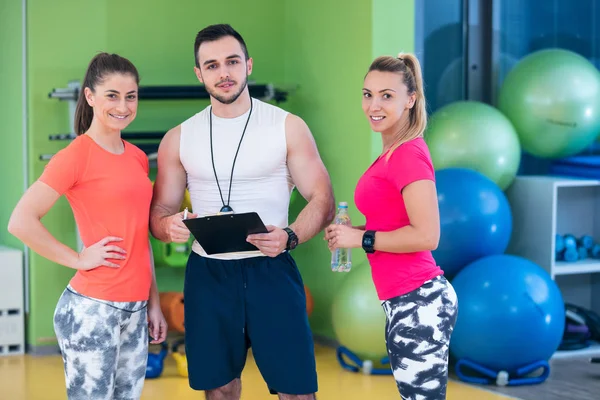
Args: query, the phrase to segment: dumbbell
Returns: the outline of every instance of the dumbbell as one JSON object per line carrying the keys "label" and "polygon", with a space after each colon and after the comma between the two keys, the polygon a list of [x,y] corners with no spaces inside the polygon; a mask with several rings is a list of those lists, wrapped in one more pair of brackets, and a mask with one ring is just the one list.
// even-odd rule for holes
{"label": "dumbbell", "polygon": [[577,239],[573,234],[560,235],[557,234],[555,238],[555,260],[560,261],[574,262],[576,261],[585,259],[590,256],[595,257],[593,255],[600,256],[600,247],[593,249],[598,245],[595,245],[594,240],[590,235],[584,235]]}
{"label": "dumbbell", "polygon": [[145,375],[147,379],[153,379],[157,378],[162,374],[164,366],[164,360],[168,353],[168,344],[164,340],[161,344],[161,349],[159,353],[154,353],[148,352],[148,357],[146,369],[146,375]]}
{"label": "dumbbell", "polygon": [[586,249],[587,250],[591,250],[593,247],[595,243],[594,244],[594,239],[589,235],[583,235],[577,240],[578,246]]}
{"label": "dumbbell", "polygon": [[574,235],[569,234],[563,235],[559,235],[557,234],[555,238],[555,244],[556,252],[555,256],[556,260],[562,260],[570,262],[578,261],[580,255],[578,249],[577,240]]}
{"label": "dumbbell", "polygon": [[187,358],[185,354],[179,352],[179,347],[184,344],[184,339],[180,339],[172,343],[172,355],[176,363],[178,372],[182,377],[188,377]]}
{"label": "dumbbell", "polygon": [[581,260],[593,255],[593,249],[595,245],[593,237],[589,235],[582,235],[577,241],[578,244],[579,258]]}
{"label": "dumbbell", "polygon": [[596,259],[600,258],[600,244],[594,244],[590,252],[591,257]]}

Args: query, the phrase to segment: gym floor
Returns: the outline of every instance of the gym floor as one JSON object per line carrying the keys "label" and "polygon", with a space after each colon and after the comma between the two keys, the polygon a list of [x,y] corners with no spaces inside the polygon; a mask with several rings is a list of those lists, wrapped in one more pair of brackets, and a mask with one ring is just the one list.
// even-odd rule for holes
{"label": "gym floor", "polygon": [[[0,357],[0,376],[1,398],[9,400],[62,400],[66,398],[64,388],[63,365],[60,356],[39,356],[26,355]],[[338,364],[334,349],[317,345],[316,352],[320,388],[317,395],[319,400],[363,400],[367,399],[380,400],[400,400],[392,376],[366,376],[345,371]],[[181,399],[204,399],[203,395],[189,388],[187,379],[178,375],[175,362],[170,355],[166,357],[164,373],[159,378],[146,381],[142,399],[148,400]],[[269,394],[255,363],[250,354],[242,378],[242,400],[269,400],[278,398]],[[510,397],[490,393],[455,381],[450,381],[447,400],[505,400]]]}

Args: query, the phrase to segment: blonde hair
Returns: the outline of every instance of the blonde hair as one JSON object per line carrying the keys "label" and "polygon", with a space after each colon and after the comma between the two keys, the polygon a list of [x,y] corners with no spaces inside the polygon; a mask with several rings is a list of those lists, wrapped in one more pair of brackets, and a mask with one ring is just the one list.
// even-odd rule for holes
{"label": "blonde hair", "polygon": [[409,95],[416,94],[416,99],[414,105],[409,111],[409,115],[408,126],[401,133],[394,143],[387,152],[386,160],[390,157],[394,150],[404,143],[409,141],[418,137],[423,137],[427,124],[427,119],[426,104],[423,87],[423,83],[421,67],[418,59],[414,54],[406,53],[400,53],[396,58],[389,56],[382,56],[375,59],[369,68],[368,72],[375,71],[397,73],[403,75],[403,82],[407,87]]}

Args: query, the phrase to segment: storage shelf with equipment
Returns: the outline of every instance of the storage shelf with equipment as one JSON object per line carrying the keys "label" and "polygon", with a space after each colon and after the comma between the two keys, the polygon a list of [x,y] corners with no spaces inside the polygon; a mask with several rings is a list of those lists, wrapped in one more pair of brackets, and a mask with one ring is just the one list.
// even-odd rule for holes
{"label": "storage shelf with equipment", "polygon": [[[536,263],[546,270],[557,284],[565,302],[575,304],[600,314],[600,247],[592,251],[594,244],[600,244],[600,180],[550,176],[517,176],[513,183],[506,191],[513,215],[513,233],[506,253],[521,256]],[[575,350],[558,350],[552,358],[593,357],[600,357],[600,343],[591,342],[590,346]],[[566,257],[562,237],[571,240],[571,246],[575,246],[579,254]]]}

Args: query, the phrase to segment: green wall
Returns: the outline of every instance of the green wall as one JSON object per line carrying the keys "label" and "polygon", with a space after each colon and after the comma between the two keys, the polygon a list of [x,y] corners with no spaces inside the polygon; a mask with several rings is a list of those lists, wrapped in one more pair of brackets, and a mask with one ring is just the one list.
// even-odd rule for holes
{"label": "green wall", "polygon": [[[415,21],[414,10],[414,0],[373,0],[372,25],[372,59],[382,55],[391,55],[395,56],[400,52],[414,52],[415,44],[414,25]],[[382,147],[380,135],[372,134],[372,156],[373,161],[381,153]]]}
{"label": "green wall", "polygon": [[0,146],[0,171],[3,171],[2,178],[2,194],[0,198],[0,243],[23,250],[23,244],[7,232],[6,228],[12,209],[21,195],[24,187],[23,124],[23,115],[24,111],[23,102],[23,19],[22,0],[0,1],[0,48],[2,52],[0,64],[0,85],[3,99],[1,104],[0,111],[2,146]]}
{"label": "green wall", "polygon": [[[345,2],[343,8],[338,1],[306,0],[301,2],[287,1],[285,11],[286,45],[285,61],[286,81],[300,85],[290,101],[291,110],[305,119],[314,135],[322,157],[331,177],[337,202],[348,201],[351,219],[354,225],[364,224],[364,219],[354,205],[353,195],[356,183],[361,175],[381,150],[380,135],[372,133],[361,107],[363,78],[372,60],[377,56],[386,54],[395,55],[401,50],[414,51],[414,5],[412,0],[380,0]],[[330,253],[325,244],[322,233],[293,253],[316,305],[310,319],[314,334],[327,339],[335,339],[331,321],[331,306],[336,289],[347,275],[343,273],[332,273],[330,267]],[[353,268],[366,265],[366,258],[362,250],[354,249],[353,254]],[[305,203],[292,204],[292,216],[296,215]]]}
{"label": "green wall", "polygon": [[[42,174],[46,162],[38,159],[41,154],[53,154],[65,146],[66,142],[48,140],[48,135],[70,132],[67,103],[47,96],[53,88],[66,87],[69,80],[81,80],[90,58],[98,51],[116,52],[131,59],[139,68],[143,85],[166,85],[197,84],[193,71],[193,41],[196,32],[205,25],[228,21],[245,36],[254,64],[253,81],[295,87],[288,101],[280,106],[304,118],[313,132],[323,159],[331,175],[337,201],[349,201],[352,220],[357,225],[365,222],[353,205],[353,192],[357,180],[380,150],[379,137],[371,132],[361,109],[362,79],[371,60],[379,54],[395,54],[400,50],[411,51],[413,47],[413,1],[363,0],[341,4],[336,0],[306,0],[302,2],[287,0],[233,1],[225,19],[221,5],[193,0],[179,0],[177,8],[162,0],[143,0],[93,2],[29,0],[27,12],[28,145],[29,184]],[[35,348],[56,343],[52,326],[52,317],[56,301],[73,272],[32,254],[30,264],[31,313],[28,317],[28,342]],[[330,272],[330,254],[320,235],[300,248],[293,254],[315,299],[315,310],[310,320],[315,333],[326,338],[334,338],[330,320],[332,295],[345,275]],[[141,101],[137,119],[127,131],[164,131],[179,123],[208,104],[205,100]],[[76,231],[71,210],[63,197],[44,219],[44,223],[58,239],[76,247]],[[183,268],[157,268],[159,290],[182,290]],[[22,183],[15,183],[14,196],[0,202],[2,217],[11,210],[22,189]],[[353,252],[355,265],[365,264],[364,252],[357,250]],[[14,159],[22,139],[17,135],[9,153]],[[292,206],[291,219],[295,216],[304,203],[302,199]],[[22,68],[16,61],[7,67],[11,75]],[[10,129],[20,131],[20,119],[14,118]],[[21,86],[10,80],[16,97]],[[20,44],[10,41],[15,53],[21,51]],[[18,9],[13,7],[11,16],[19,15]],[[11,28],[3,24],[1,33]]]}
{"label": "green wall", "polygon": [[[29,149],[30,183],[37,180],[47,162],[39,160],[39,154],[52,154],[65,146],[67,142],[47,140],[49,135],[70,132],[67,102],[47,97],[52,88],[66,87],[68,80],[81,80],[90,59],[99,51],[115,52],[131,59],[138,67],[143,85],[165,85],[198,84],[194,72],[193,44],[196,32],[205,25],[224,21],[224,10],[221,4],[191,0],[178,0],[176,8],[168,1],[154,0],[106,1],[98,2],[29,0],[27,13],[28,31],[28,65]],[[251,53],[256,59],[251,79],[259,83],[279,83],[283,80],[282,55],[284,46],[282,21],[284,4],[277,0],[262,0],[252,2],[236,1],[235,12],[227,12],[226,20],[244,35]],[[52,317],[57,299],[74,272],[32,254],[30,265],[31,277],[31,313],[29,317],[28,343],[35,347],[56,343],[52,323]],[[127,131],[165,131],[203,108],[209,102],[202,100],[141,102],[137,118]],[[76,248],[76,231],[72,213],[65,199],[61,199],[43,221],[51,232],[60,240]],[[182,290],[182,269],[161,268],[157,273],[160,290]]]}
{"label": "green wall", "polygon": [[[287,43],[285,57],[286,80],[299,84],[298,90],[290,101],[292,111],[302,117],[308,124],[314,136],[322,158],[331,176],[336,201],[348,201],[351,219],[354,224],[363,223],[353,204],[353,193],[356,181],[369,162],[371,142],[371,134],[361,109],[361,97],[362,79],[371,59],[371,1],[346,2],[342,8],[338,1],[306,0],[301,2],[287,2],[285,20]],[[330,268],[331,255],[320,233],[317,237],[296,250],[294,256],[306,284],[309,288],[314,299],[314,310],[310,320],[315,335],[331,338],[335,337],[331,325],[331,301],[338,285],[346,276],[342,273],[333,273]],[[353,251],[354,265],[363,262],[365,258],[361,252]],[[300,201],[292,210],[293,217],[305,203]]]}

